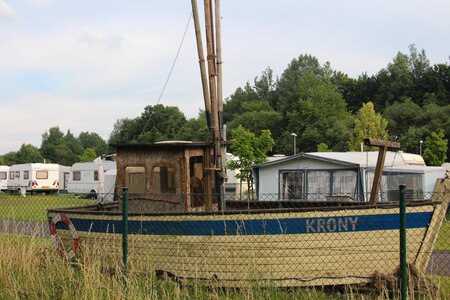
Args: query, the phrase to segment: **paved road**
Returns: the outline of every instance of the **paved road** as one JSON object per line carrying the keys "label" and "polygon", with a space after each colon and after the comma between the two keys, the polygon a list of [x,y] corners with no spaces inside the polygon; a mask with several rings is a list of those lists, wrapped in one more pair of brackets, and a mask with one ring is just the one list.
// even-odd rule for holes
{"label": "paved road", "polygon": [[49,228],[48,223],[44,222],[40,222],[18,221],[14,221],[0,220],[0,232],[7,233],[25,235],[31,236],[42,237],[49,236]]}
{"label": "paved road", "polygon": [[426,272],[426,274],[429,274],[445,276],[450,276],[450,251],[433,251]]}

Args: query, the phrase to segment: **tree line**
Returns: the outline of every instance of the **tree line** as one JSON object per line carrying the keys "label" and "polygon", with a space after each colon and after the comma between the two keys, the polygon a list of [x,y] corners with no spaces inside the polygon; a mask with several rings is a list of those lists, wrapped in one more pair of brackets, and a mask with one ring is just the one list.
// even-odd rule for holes
{"label": "tree line", "polygon": [[[316,57],[304,53],[291,61],[281,75],[275,77],[270,66],[252,81],[239,88],[224,101],[224,120],[227,125],[228,136],[237,140],[231,133],[242,134],[242,129],[235,130],[240,126],[248,132],[258,135],[264,130],[269,130],[274,141],[271,153],[293,154],[293,132],[296,136],[297,152],[360,150],[362,139],[366,137],[386,139],[400,142],[404,152],[417,153],[423,145],[423,154],[428,164],[437,165],[449,158],[448,140],[450,133],[450,67],[446,62],[431,65],[424,50],[418,50],[412,44],[407,54],[399,52],[387,66],[371,76],[365,73],[355,78],[332,68],[330,63],[321,64]],[[124,143],[149,143],[164,140],[185,140],[200,141],[211,140],[203,110],[196,118],[189,119],[176,107],[159,105],[148,105],[139,117],[117,120],[108,142],[113,144]],[[13,159],[22,160],[27,156],[39,158],[38,154],[48,161],[67,164],[81,157],[87,149],[94,149],[97,155],[110,151],[105,142],[95,133],[82,133],[77,139],[68,131],[65,135],[56,126],[42,135],[42,146],[38,148],[24,144],[19,151],[0,156],[0,163],[10,163]]]}
{"label": "tree line", "polygon": [[42,142],[40,148],[29,144],[22,144],[19,150],[10,152],[0,156],[0,165],[9,165],[25,163],[57,163],[63,165],[71,166],[76,162],[85,162],[92,161],[98,156],[111,153],[111,151],[105,140],[96,133],[92,132],[81,132],[76,138],[69,129],[65,135],[57,126],[51,128],[42,135]]}

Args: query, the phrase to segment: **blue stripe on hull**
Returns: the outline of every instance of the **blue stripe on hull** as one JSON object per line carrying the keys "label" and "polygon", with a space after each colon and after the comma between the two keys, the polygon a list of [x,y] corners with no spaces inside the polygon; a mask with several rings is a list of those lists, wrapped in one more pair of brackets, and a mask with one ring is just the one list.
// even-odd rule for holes
{"label": "blue stripe on hull", "polygon": [[[129,234],[148,235],[176,235],[209,236],[232,235],[267,235],[290,234],[307,234],[341,232],[388,230],[399,229],[399,214],[379,214],[377,215],[362,215],[313,218],[254,219],[252,220],[204,220],[182,221],[129,221]],[[122,220],[116,220],[80,219],[76,218],[68,214],[77,231],[85,232],[106,233],[122,233]],[[432,212],[407,213],[407,228],[423,228],[427,227],[431,220]],[[61,221],[56,227],[59,229],[68,229]]]}

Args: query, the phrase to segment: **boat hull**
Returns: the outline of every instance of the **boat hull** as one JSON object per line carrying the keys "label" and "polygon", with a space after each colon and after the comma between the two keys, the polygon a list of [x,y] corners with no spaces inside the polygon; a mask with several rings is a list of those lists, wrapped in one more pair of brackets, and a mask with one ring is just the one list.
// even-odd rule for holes
{"label": "boat hull", "polygon": [[[179,280],[200,280],[223,286],[241,286],[257,282],[266,282],[278,286],[308,286],[365,283],[371,282],[376,274],[395,274],[399,264],[399,208],[378,206],[380,207],[330,209],[319,211],[293,211],[239,212],[218,214],[129,215],[129,252],[130,268],[140,271],[168,274]],[[49,211],[49,223],[54,218],[63,215],[71,221],[82,247],[94,247],[100,244],[108,246],[102,253],[111,260],[120,261],[122,242],[122,223],[120,214],[108,212],[103,213],[72,210]],[[424,273],[445,212],[441,202],[407,206],[407,261]],[[70,248],[75,234],[62,221],[54,225],[55,234]]]}

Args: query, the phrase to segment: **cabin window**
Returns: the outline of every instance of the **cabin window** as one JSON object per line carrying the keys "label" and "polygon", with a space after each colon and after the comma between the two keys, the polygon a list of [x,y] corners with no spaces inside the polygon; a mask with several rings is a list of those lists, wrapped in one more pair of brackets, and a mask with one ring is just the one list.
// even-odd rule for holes
{"label": "cabin window", "polygon": [[125,171],[126,177],[126,181],[125,183],[128,188],[129,193],[132,194],[144,194],[146,191],[146,179],[145,168],[143,167],[127,167]]}
{"label": "cabin window", "polygon": [[307,175],[308,181],[308,200],[313,201],[322,201],[326,200],[326,196],[329,195],[330,189],[330,173],[326,171],[308,171]]}
{"label": "cabin window", "polygon": [[20,171],[15,171],[14,177],[17,179],[20,179]]}
{"label": "cabin window", "polygon": [[14,179],[14,173],[15,175],[14,171],[10,171],[9,174],[9,179]]}
{"label": "cabin window", "polygon": [[29,171],[24,171],[23,173],[23,177],[25,180],[29,179]]}
{"label": "cabin window", "polygon": [[98,175],[98,171],[94,171],[94,181],[98,181],[99,179]]}
{"label": "cabin window", "polygon": [[281,187],[280,185],[282,199],[294,199],[299,200],[304,198],[304,173],[300,171],[287,171],[281,173]]}
{"label": "cabin window", "polygon": [[357,172],[349,170],[343,171],[335,171],[333,174],[333,196],[349,196],[354,198],[357,192]]}
{"label": "cabin window", "polygon": [[72,174],[73,181],[80,181],[81,179],[81,171],[73,171]]}
{"label": "cabin window", "polygon": [[175,168],[173,167],[158,166],[153,168],[153,172],[155,183],[155,193],[175,193],[176,189],[175,188]]}
{"label": "cabin window", "polygon": [[7,178],[7,172],[0,172],[0,180],[6,180]]}
{"label": "cabin window", "polygon": [[36,179],[48,179],[48,171],[37,171],[36,174]]}

